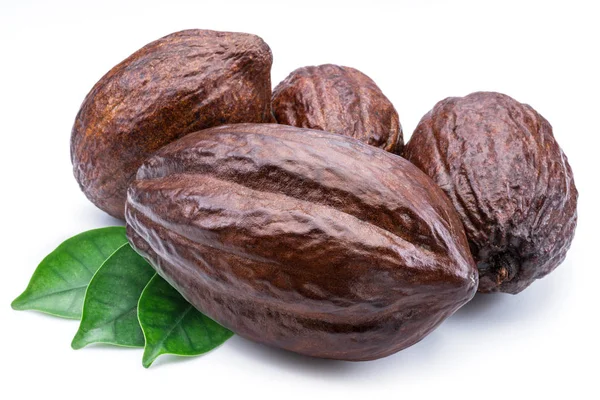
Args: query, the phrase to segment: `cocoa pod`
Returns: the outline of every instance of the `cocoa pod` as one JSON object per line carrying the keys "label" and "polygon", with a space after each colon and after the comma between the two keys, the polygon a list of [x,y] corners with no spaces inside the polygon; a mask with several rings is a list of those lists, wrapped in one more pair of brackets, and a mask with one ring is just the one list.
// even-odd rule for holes
{"label": "cocoa pod", "polygon": [[198,131],[166,146],[143,164],[128,192],[126,216],[129,241],[191,304],[224,326],[249,339],[311,356],[348,360],[367,360],[386,356],[418,342],[474,295],[477,285],[477,273],[460,220],[444,193],[424,174],[403,158],[341,135],[274,124],[238,124]]}
{"label": "cocoa pod", "polygon": [[402,130],[397,111],[373,80],[358,70],[348,67],[326,64],[326,65],[303,67],[294,71],[274,89],[272,99],[273,113],[278,123],[299,127],[317,129],[353,137],[373,146],[379,147],[396,154],[401,154],[404,145]]}
{"label": "cocoa pod", "polygon": [[578,194],[567,158],[554,138],[551,125],[531,107],[502,94],[490,92],[477,92],[462,98],[448,98],[439,102],[420,122],[405,149],[405,157],[427,174],[447,193],[462,219],[479,272],[479,291],[517,293],[555,269],[564,259],[574,235],[577,218],[576,209]]}
{"label": "cocoa pod", "polygon": [[255,35],[201,30],[187,30],[172,34],[146,45],[109,71],[93,88],[84,100],[73,127],[71,141],[71,152],[74,174],[82,190],[95,205],[115,217],[123,219],[127,188],[141,163],[156,150],[190,132],[227,123],[248,122],[273,122],[270,110],[271,83],[270,72],[272,61],[271,51],[264,41]]}

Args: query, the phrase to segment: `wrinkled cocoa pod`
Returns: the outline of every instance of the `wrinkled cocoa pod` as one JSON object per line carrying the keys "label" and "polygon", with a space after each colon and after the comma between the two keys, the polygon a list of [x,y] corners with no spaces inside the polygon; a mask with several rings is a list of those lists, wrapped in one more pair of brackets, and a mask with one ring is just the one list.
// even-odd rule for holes
{"label": "wrinkled cocoa pod", "polygon": [[169,35],[147,45],[113,68],[96,84],[84,100],[72,130],[71,155],[75,177],[86,196],[98,207],[117,218],[123,218],[127,187],[141,164],[154,151],[188,133],[202,129],[227,123],[248,122],[273,122],[270,110],[271,83],[270,76],[272,57],[269,47],[258,37],[251,34],[219,32],[203,30],[186,30]]}
{"label": "wrinkled cocoa pod", "polygon": [[555,269],[564,259],[573,238],[577,219],[576,207],[578,194],[567,158],[553,137],[551,124],[531,107],[500,93],[480,92],[461,98],[448,98],[438,103],[420,122],[405,149],[405,157],[427,174],[447,193],[462,219],[479,272],[479,291],[517,293]]}
{"label": "wrinkled cocoa pod", "polygon": [[234,332],[256,341],[312,356],[349,360],[369,360],[389,355],[419,341],[475,294],[478,276],[460,220],[443,192],[428,177],[404,159],[358,141],[335,134],[274,124],[242,124],[219,127],[193,133],[159,150],[139,170],[129,190],[126,214],[128,237],[133,246],[195,307]]}
{"label": "wrinkled cocoa pod", "polygon": [[294,71],[274,89],[272,100],[273,113],[278,123],[288,125],[327,131],[353,137],[373,146],[379,147],[396,154],[401,154],[404,145],[402,130],[397,112],[392,104],[375,83],[368,76],[353,68],[327,64],[327,65],[303,67]]}

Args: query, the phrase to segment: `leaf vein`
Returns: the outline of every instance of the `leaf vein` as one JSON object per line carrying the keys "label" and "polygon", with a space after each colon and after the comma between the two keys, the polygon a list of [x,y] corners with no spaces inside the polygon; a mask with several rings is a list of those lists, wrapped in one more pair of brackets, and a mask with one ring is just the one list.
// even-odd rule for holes
{"label": "leaf vein", "polygon": [[187,309],[183,312],[181,316],[177,318],[173,325],[169,328],[168,332],[164,335],[163,334],[163,338],[158,341],[156,345],[161,347],[162,349],[164,346],[164,344],[167,339],[171,336],[173,332],[193,307],[190,305],[188,305]]}
{"label": "leaf vein", "polygon": [[73,291],[75,291],[87,287],[87,283],[86,285],[83,285],[70,288],[53,292],[50,292],[38,297],[32,297],[26,302],[31,302],[39,300],[48,297],[68,292]]}

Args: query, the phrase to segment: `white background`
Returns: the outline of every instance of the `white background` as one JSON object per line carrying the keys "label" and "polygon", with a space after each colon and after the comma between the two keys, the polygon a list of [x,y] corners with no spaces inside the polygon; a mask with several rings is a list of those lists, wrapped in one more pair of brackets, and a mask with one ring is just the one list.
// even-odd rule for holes
{"label": "white background", "polygon": [[[600,267],[598,174],[600,162],[599,10],[597,1],[477,1],[329,2],[325,1],[263,2],[193,1],[87,2],[0,0],[0,169],[2,176],[0,191],[2,275],[0,281],[1,361],[0,398],[122,399],[237,398],[317,399],[322,398],[541,398],[546,397],[599,398],[597,383],[599,351],[598,336]],[[64,239],[87,229],[119,224],[87,201],[72,176],[69,152],[70,130],[81,101],[96,81],[109,69],[143,45],[172,32],[191,27],[257,33],[271,46],[274,56],[272,76],[274,86],[296,67],[332,62],[358,68],[373,78],[396,106],[407,139],[421,117],[440,99],[481,90],[501,91],[533,106],[552,123],[556,138],[568,156],[580,194],[578,232],[565,262],[555,272],[518,295],[479,295],[422,342],[395,355],[374,362],[352,363],[312,359],[258,345],[237,337],[206,356],[188,359],[162,357],[148,371],[141,367],[142,350],[94,346],[76,352],[69,347],[78,322],[53,318],[34,312],[15,312],[8,305],[25,287],[38,262]]]}

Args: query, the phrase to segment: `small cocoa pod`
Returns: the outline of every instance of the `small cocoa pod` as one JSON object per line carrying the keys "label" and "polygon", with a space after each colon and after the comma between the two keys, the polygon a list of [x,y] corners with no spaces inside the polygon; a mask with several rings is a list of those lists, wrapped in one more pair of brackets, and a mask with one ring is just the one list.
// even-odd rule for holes
{"label": "small cocoa pod", "polygon": [[401,154],[404,145],[402,130],[397,111],[373,80],[356,69],[334,65],[326,65],[303,67],[294,71],[274,89],[272,100],[273,113],[278,123],[293,126],[322,130],[352,137],[374,146],[379,147],[396,154]]}
{"label": "small cocoa pod", "polygon": [[459,214],[465,227],[472,252],[478,266],[480,279],[479,291],[517,293],[555,269],[564,259],[574,235],[577,217],[576,207],[578,194],[567,158],[554,138],[551,125],[531,107],[502,94],[490,92],[477,92],[462,98],[448,98],[437,103],[433,109],[422,118],[405,149],[405,157],[427,174],[447,193]]}
{"label": "small cocoa pod", "polygon": [[98,207],[117,218],[123,218],[127,187],[141,164],[154,151],[187,133],[226,123],[249,122],[273,122],[270,110],[271,83],[270,76],[272,57],[269,47],[258,37],[250,34],[221,32],[202,30],[186,30],[169,35],[147,45],[130,56],[102,77],[86,97],[76,118],[71,137],[71,155],[75,177],[86,196]]}
{"label": "small cocoa pod", "polygon": [[424,174],[403,158],[341,135],[274,124],[238,124],[198,131],[166,146],[142,165],[128,192],[126,214],[128,237],[133,246],[194,306],[224,326],[252,340],[312,356],[349,360],[365,360],[383,357],[418,342],[474,295],[477,285],[477,273],[460,220],[444,193]]}

